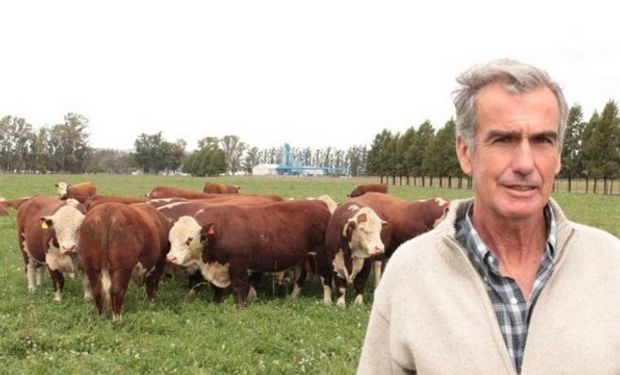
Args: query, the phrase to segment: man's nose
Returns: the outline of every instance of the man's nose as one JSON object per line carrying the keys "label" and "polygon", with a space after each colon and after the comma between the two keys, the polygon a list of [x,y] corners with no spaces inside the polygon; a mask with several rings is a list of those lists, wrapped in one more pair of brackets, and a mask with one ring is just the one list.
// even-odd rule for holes
{"label": "man's nose", "polygon": [[518,145],[513,152],[513,158],[512,163],[514,172],[521,174],[526,175],[530,173],[534,170],[534,156],[532,147],[528,141],[522,141]]}

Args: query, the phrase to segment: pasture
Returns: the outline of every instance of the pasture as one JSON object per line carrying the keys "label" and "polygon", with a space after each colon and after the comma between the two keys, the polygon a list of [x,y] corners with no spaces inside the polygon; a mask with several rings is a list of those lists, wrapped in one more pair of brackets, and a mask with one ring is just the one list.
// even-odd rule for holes
{"label": "pasture", "polygon": [[[123,321],[117,323],[96,318],[94,302],[82,300],[82,286],[79,278],[66,280],[63,301],[53,302],[51,282],[47,273],[42,286],[28,294],[23,261],[17,245],[15,211],[0,219],[0,373],[74,373],[233,374],[354,374],[360,353],[372,299],[372,281],[366,293],[366,306],[339,308],[321,304],[322,292],[317,279],[308,280],[300,298],[293,300],[284,297],[286,290],[275,283],[271,277],[265,277],[259,290],[259,299],[242,310],[236,309],[230,294],[221,305],[210,304],[211,291],[206,287],[192,297],[185,290],[186,276],[178,275],[161,283],[155,301],[147,302],[144,290],[131,284],[124,305]],[[0,195],[10,198],[40,193],[54,195],[54,183],[63,180],[71,183],[88,180],[96,183],[99,194],[142,196],[157,184],[202,190],[204,178],[153,176],[126,176],[0,175]],[[340,203],[357,183],[377,182],[377,179],[331,178],[270,178],[230,177],[210,180],[243,186],[241,193],[275,194],[297,198],[314,197],[327,193]],[[559,193],[554,196],[571,219],[599,227],[620,237],[620,197]],[[449,199],[471,196],[468,190],[391,186],[391,193],[409,200],[438,196]]]}

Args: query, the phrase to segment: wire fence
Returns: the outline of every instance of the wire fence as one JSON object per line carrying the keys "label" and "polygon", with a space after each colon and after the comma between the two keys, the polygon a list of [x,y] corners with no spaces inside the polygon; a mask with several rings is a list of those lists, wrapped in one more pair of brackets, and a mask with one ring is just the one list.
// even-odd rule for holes
{"label": "wire fence", "polygon": [[[558,192],[584,194],[620,195],[620,179],[599,179],[575,178],[571,179],[565,178],[557,178],[554,183],[553,192]],[[391,185],[422,187],[431,187],[461,189],[472,189],[473,183],[472,178],[467,176],[455,177],[417,176],[380,176],[381,183],[387,183]]]}

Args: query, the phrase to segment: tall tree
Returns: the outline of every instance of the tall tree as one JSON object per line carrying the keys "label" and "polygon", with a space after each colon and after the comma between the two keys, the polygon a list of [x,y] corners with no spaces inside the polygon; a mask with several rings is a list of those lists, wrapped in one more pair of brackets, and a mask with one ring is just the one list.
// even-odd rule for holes
{"label": "tall tree", "polygon": [[243,154],[247,147],[245,143],[241,141],[239,136],[234,135],[226,135],[219,141],[225,154],[225,158],[227,167],[227,173],[234,173],[241,169],[241,158]]}
{"label": "tall tree", "polygon": [[570,108],[565,132],[562,153],[562,169],[560,175],[562,177],[585,177],[585,172],[584,156],[582,148],[583,144],[583,135],[586,125],[583,119],[582,107],[578,104],[575,104]]}
{"label": "tall tree", "polygon": [[610,100],[605,106],[600,116],[593,116],[589,123],[584,131],[584,155],[586,167],[589,176],[595,178],[614,178],[618,177],[620,170],[620,120],[618,117],[618,108],[615,102]]}

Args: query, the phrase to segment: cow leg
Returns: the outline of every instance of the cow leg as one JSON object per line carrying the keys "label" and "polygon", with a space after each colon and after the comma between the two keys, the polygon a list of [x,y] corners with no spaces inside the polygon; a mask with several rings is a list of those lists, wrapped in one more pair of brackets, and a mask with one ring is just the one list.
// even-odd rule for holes
{"label": "cow leg", "polygon": [[60,302],[62,298],[62,293],[64,285],[64,278],[61,272],[57,270],[53,270],[49,269],[50,275],[52,280],[54,292],[54,301]]}
{"label": "cow leg", "polygon": [[327,305],[331,305],[332,301],[332,296],[331,298],[332,292],[332,277],[330,276],[319,276],[320,280],[323,287],[323,301],[322,299],[323,304]]}
{"label": "cow leg", "polygon": [[84,271],[87,277],[88,277],[88,281],[91,287],[91,291],[97,310],[98,316],[103,319],[106,308],[105,298],[103,294],[107,292],[103,290],[103,282],[101,277],[102,273],[96,270],[89,270],[89,272]]}
{"label": "cow leg", "polygon": [[154,299],[159,281],[164,271],[165,265],[165,257],[162,257],[156,265],[154,270],[147,276],[145,281],[146,287],[147,298],[151,301]]}
{"label": "cow leg", "polygon": [[83,298],[86,300],[89,300],[93,298],[93,294],[91,288],[91,284],[90,284],[88,276],[84,272],[82,275],[82,281],[84,292]]}
{"label": "cow leg", "polygon": [[337,276],[335,277],[336,295],[337,300],[335,304],[339,307],[345,307],[346,305],[346,290],[347,284],[346,280]]}
{"label": "cow leg", "polygon": [[212,301],[214,304],[218,304],[222,302],[223,298],[224,290],[224,288],[220,288],[211,283],[211,284],[213,291],[213,296]]}
{"label": "cow leg", "polygon": [[200,271],[201,270],[196,270],[194,273],[190,274],[188,278],[188,282],[187,286],[189,291],[189,294],[192,295],[198,292],[198,288],[204,280],[204,279]]}
{"label": "cow leg", "polygon": [[262,272],[251,272],[249,276],[249,289],[247,295],[247,301],[250,302],[254,301],[258,298],[257,295],[257,290],[263,275]]}
{"label": "cow leg", "polygon": [[44,267],[39,265],[40,266],[35,266],[35,280],[36,286],[41,286],[42,284],[45,272],[45,271]]}
{"label": "cow leg", "polygon": [[111,300],[113,315],[113,321],[120,321],[122,318],[121,313],[123,300],[131,277],[131,271],[119,270],[112,274],[111,280],[112,284],[111,289]]}
{"label": "cow leg", "polygon": [[355,305],[363,305],[363,295],[365,288],[366,283],[372,269],[377,261],[366,259],[361,270],[356,276],[354,280],[354,288],[356,292],[356,296],[353,303]]}
{"label": "cow leg", "polygon": [[307,269],[302,265],[301,267],[297,267],[295,272],[299,274],[299,275],[296,279],[290,297],[292,298],[296,298],[298,297],[305,282],[305,280],[307,276]]}
{"label": "cow leg", "polygon": [[244,308],[247,303],[246,298],[249,290],[248,281],[248,274],[247,269],[241,268],[235,268],[231,265],[230,269],[230,273],[232,290],[234,295],[237,308]]}
{"label": "cow leg", "polygon": [[34,291],[35,287],[35,275],[34,277],[35,269],[35,260],[31,257],[27,257],[27,255],[26,254],[27,259],[26,260],[26,274],[28,286],[28,289],[30,292]]}

